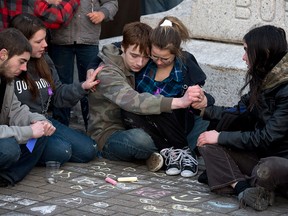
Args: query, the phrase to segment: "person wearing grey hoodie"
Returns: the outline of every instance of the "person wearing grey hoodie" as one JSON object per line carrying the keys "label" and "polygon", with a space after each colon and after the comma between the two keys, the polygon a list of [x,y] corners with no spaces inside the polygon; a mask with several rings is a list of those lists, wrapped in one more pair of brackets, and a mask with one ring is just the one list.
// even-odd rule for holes
{"label": "person wearing grey hoodie", "polygon": [[23,71],[27,71],[27,63],[30,58],[32,49],[28,41],[21,32],[13,28],[9,28],[0,32],[0,95],[0,155],[0,187],[5,187],[9,185],[13,185],[23,179],[32,169],[38,162],[46,147],[47,136],[51,136],[55,131],[55,127],[42,115],[35,113],[31,113],[26,105],[21,105],[14,93],[14,84],[13,79]]}

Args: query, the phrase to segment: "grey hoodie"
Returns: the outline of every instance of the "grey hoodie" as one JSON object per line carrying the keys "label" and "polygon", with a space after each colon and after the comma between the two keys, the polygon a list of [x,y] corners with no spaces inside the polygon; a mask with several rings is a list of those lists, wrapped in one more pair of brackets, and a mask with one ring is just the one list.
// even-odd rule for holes
{"label": "grey hoodie", "polygon": [[[17,140],[19,144],[27,143],[27,140],[31,138],[33,134],[32,127],[31,129],[30,124],[34,121],[46,120],[45,116],[35,113],[31,113],[26,105],[21,105],[14,93],[14,82],[12,82],[7,84],[2,107],[2,110],[0,114],[0,138],[6,138],[13,137]],[[0,81],[1,83],[1,78]]]}

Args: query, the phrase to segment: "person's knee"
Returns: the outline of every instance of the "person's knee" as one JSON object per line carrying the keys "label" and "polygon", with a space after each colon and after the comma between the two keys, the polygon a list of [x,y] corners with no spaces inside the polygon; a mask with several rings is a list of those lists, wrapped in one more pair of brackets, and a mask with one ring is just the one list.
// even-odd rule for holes
{"label": "person's knee", "polygon": [[263,180],[269,179],[269,178],[284,172],[284,171],[288,169],[288,166],[287,159],[279,157],[269,157],[261,159],[258,165],[256,172],[258,179]]}
{"label": "person's knee", "polygon": [[212,151],[212,153],[214,152],[216,148],[215,147],[217,146],[213,145],[202,145],[204,146],[199,146],[197,147],[199,152],[200,152],[201,155],[205,154],[203,155],[210,154]]}
{"label": "person's knee", "polygon": [[57,161],[61,163],[62,164],[69,161],[72,155],[72,151],[71,146],[67,143],[60,142],[58,143],[53,143],[53,145],[49,144],[47,146],[44,153],[44,161]]}
{"label": "person's knee", "polygon": [[72,155],[70,160],[71,162],[86,163],[92,160],[96,157],[97,157],[98,151],[98,147],[96,143],[94,142],[93,142],[90,143],[89,141],[90,145],[87,145],[81,152],[79,151],[75,152],[72,148]]}
{"label": "person's knee", "polygon": [[129,130],[131,131],[130,135],[132,139],[133,136],[133,140],[137,143],[143,143],[145,146],[145,144],[149,144],[153,143],[153,141],[150,135],[144,131],[145,130],[138,128],[137,128]]}

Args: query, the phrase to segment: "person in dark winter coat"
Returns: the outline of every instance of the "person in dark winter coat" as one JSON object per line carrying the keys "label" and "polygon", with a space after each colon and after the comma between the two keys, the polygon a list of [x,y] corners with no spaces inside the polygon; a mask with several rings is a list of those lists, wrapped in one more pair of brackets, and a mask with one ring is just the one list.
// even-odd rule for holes
{"label": "person in dark winter coat", "polygon": [[[199,150],[205,162],[208,183],[212,191],[219,193],[232,193],[238,195],[241,204],[247,205],[258,211],[267,209],[269,205],[273,204],[274,192],[279,192],[286,197],[288,197],[288,70],[288,60],[286,34],[282,28],[269,25],[253,28],[245,35],[243,40],[245,53],[242,58],[246,63],[248,68],[245,84],[240,93],[248,86],[249,90],[247,94],[243,95],[238,105],[231,108],[214,106],[203,107],[201,111],[202,118],[213,120],[220,120],[219,122],[222,126],[216,130],[206,131],[199,136],[197,144]],[[231,120],[233,114],[235,117]]]}

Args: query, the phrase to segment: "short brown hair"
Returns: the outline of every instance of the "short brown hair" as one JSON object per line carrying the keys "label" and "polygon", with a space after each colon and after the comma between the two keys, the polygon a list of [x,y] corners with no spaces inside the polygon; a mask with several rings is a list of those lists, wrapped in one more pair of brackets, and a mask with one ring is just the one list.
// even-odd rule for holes
{"label": "short brown hair", "polygon": [[0,32],[0,50],[5,49],[8,51],[8,59],[16,55],[20,55],[24,53],[24,52],[28,52],[30,53],[32,52],[32,48],[29,42],[25,36],[18,30],[14,28],[9,28]]}
{"label": "short brown hair", "polygon": [[139,46],[139,51],[144,54],[148,56],[151,54],[146,52],[148,47],[150,52],[151,45],[150,42],[150,35],[152,31],[152,28],[148,25],[144,23],[138,22],[133,22],[125,25],[123,29],[123,37],[122,44],[121,44],[125,51],[129,46],[134,45]]}

